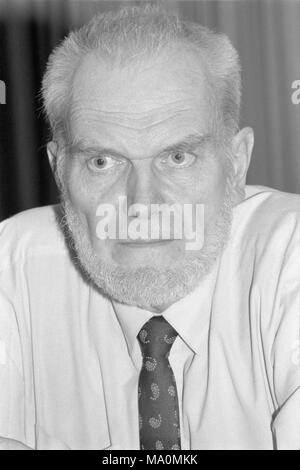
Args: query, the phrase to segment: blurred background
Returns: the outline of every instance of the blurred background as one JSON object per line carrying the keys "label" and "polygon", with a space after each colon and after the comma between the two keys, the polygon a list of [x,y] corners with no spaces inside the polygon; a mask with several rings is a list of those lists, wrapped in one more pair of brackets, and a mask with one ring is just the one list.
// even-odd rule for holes
{"label": "blurred background", "polygon": [[[179,12],[186,18],[227,34],[240,54],[243,73],[243,89],[241,126],[253,126],[256,140],[253,157],[247,183],[271,186],[284,191],[300,193],[300,104],[292,104],[292,83],[300,78],[300,0],[160,0],[169,9]],[[58,197],[44,148],[50,135],[42,116],[39,93],[42,76],[49,53],[64,37],[70,29],[79,27],[97,12],[117,8],[122,4],[139,4],[141,1],[65,0],[0,0],[0,80],[4,81],[6,89],[6,104],[0,104],[0,221],[22,210],[41,205],[57,203]]]}

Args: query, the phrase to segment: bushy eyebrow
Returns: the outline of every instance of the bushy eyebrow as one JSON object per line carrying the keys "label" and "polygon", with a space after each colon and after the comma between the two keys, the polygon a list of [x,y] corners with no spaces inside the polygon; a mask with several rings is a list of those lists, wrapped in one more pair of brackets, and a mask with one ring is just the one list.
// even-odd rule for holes
{"label": "bushy eyebrow", "polygon": [[[165,153],[171,153],[177,151],[195,151],[198,147],[202,146],[211,140],[211,134],[201,134],[197,133],[195,134],[190,134],[178,141],[164,148],[156,154],[156,156]],[[112,148],[90,143],[82,139],[81,139],[66,146],[67,150],[73,154],[89,154],[94,153],[105,154],[117,157],[118,158],[124,158],[124,154],[121,153]]]}
{"label": "bushy eyebrow", "polygon": [[189,135],[184,138],[184,139],[173,144],[163,149],[161,153],[165,153],[177,151],[181,150],[182,151],[191,151],[195,150],[199,147],[202,146],[211,140],[211,134],[189,134]]}

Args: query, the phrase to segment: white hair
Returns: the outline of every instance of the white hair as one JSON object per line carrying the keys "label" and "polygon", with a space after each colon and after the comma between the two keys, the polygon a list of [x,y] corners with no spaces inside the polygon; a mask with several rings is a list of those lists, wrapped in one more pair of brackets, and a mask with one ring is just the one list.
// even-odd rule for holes
{"label": "white hair", "polygon": [[203,60],[205,72],[211,93],[211,99],[218,117],[217,121],[222,123],[226,133],[233,134],[238,128],[240,101],[240,68],[238,55],[227,36],[212,31],[207,28],[195,23],[179,19],[176,14],[168,12],[158,4],[144,4],[139,6],[130,6],[100,14],[93,17],[90,22],[79,29],[70,33],[50,55],[43,81],[42,90],[42,96],[46,115],[50,124],[54,140],[64,135],[67,119],[68,107],[71,101],[72,79],[82,58],[91,51],[98,51],[102,57],[117,63],[121,66],[144,55],[147,57],[159,53],[162,49],[172,46],[182,46],[197,53]]}

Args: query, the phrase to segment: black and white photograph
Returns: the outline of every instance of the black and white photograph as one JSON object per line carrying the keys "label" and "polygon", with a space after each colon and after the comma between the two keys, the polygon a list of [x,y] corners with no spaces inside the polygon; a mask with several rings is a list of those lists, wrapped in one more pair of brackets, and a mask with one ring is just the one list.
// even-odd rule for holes
{"label": "black and white photograph", "polygon": [[121,464],[131,468],[143,464],[201,464],[200,450],[300,450],[300,0],[0,0],[0,450],[94,450],[99,464]]}

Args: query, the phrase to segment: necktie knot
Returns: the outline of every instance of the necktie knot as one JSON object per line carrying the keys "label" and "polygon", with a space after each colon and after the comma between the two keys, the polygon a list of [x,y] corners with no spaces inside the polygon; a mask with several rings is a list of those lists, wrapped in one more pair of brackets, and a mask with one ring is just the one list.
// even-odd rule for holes
{"label": "necktie knot", "polygon": [[161,316],[154,316],[147,322],[143,326],[138,334],[137,338],[139,342],[143,357],[149,357],[159,358],[168,355],[173,344],[178,334],[174,328]]}

